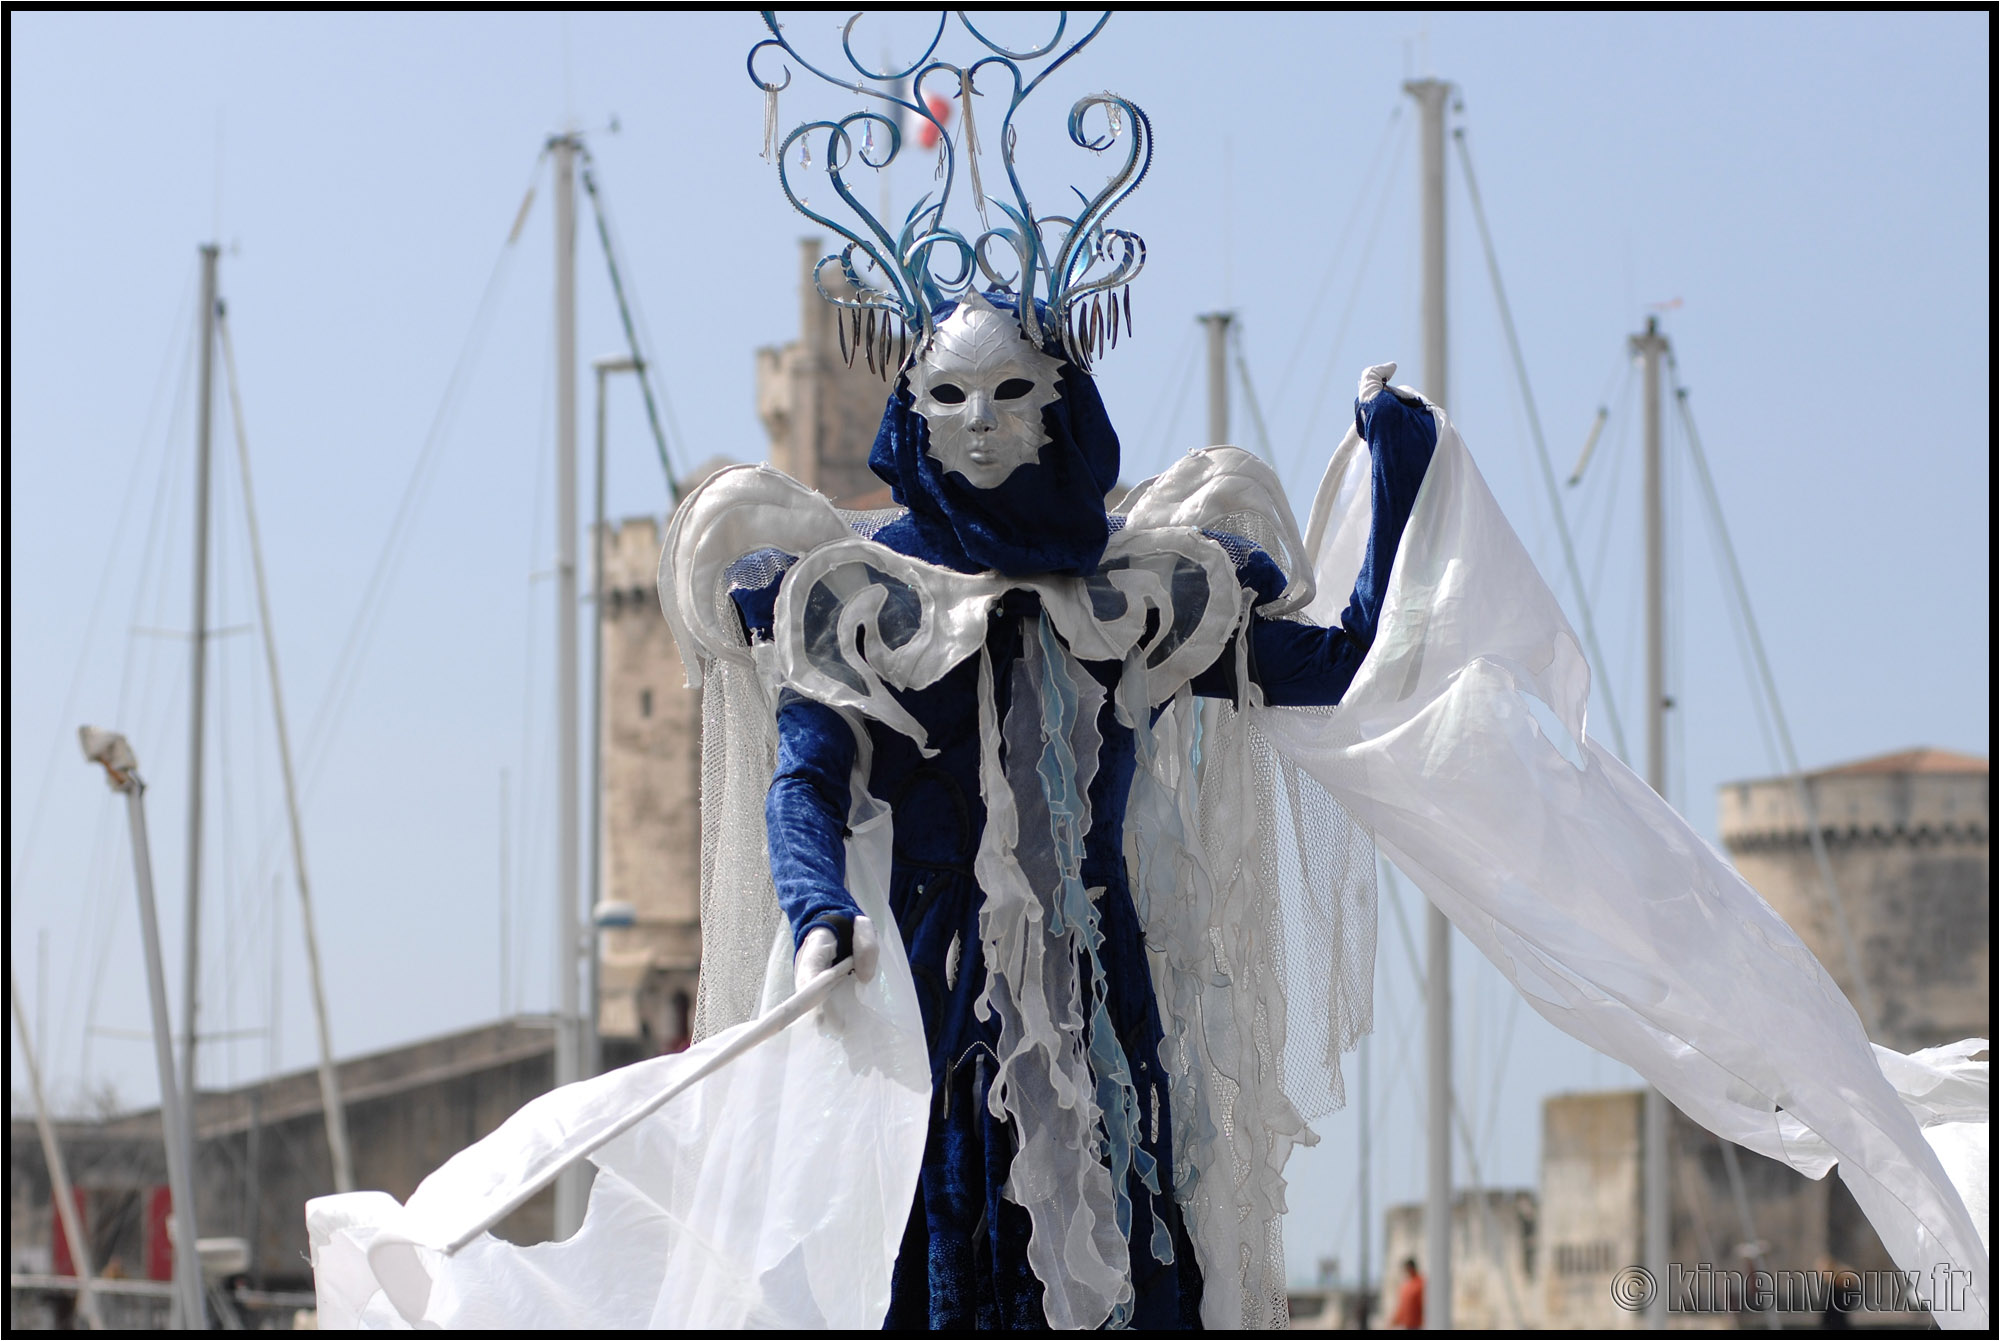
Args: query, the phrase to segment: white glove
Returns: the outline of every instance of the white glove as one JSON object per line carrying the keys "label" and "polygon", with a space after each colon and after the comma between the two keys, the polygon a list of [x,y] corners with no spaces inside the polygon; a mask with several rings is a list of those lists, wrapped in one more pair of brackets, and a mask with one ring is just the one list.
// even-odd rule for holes
{"label": "white glove", "polygon": [[[799,989],[836,963],[837,942],[834,932],[824,925],[810,930],[795,955],[794,991]],[[880,945],[869,917],[861,916],[854,921],[851,937],[855,979],[865,983],[873,979],[879,964]]]}
{"label": "white glove", "polygon": [[1399,367],[1394,361],[1365,369],[1360,379],[1357,394],[1358,401],[1364,404],[1383,391],[1388,390],[1406,404],[1415,405],[1423,403],[1422,394],[1409,385],[1393,386],[1389,381]]}
{"label": "white glove", "polygon": [[[836,964],[837,940],[832,929],[820,926],[810,930],[795,955],[794,992]],[[854,979],[865,983],[874,977],[879,964],[880,944],[869,917],[859,916],[854,921],[850,937]],[[846,1033],[855,1019],[858,1006],[851,991],[842,985],[814,1011],[817,1026],[823,1034],[836,1037]]]}
{"label": "white glove", "polygon": [[1394,361],[1384,364],[1372,366],[1364,370],[1358,386],[1357,399],[1364,404],[1387,387],[1398,366]]}
{"label": "white glove", "polygon": [[837,945],[834,933],[823,925],[812,929],[800,945],[795,956],[794,988],[795,992],[832,966],[837,952]]}

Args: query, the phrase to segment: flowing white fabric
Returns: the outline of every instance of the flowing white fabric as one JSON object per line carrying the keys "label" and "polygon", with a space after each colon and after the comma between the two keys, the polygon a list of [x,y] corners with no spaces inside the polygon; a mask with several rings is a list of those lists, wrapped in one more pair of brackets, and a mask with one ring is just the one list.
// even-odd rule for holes
{"label": "flowing white fabric", "polygon": [[[653,1059],[544,1094],[426,1179],[403,1206],[379,1191],[318,1198],[306,1207],[322,1328],[589,1329],[877,1328],[887,1311],[891,1271],[907,1220],[927,1131],[931,1079],[908,961],[887,907],[888,817],[883,810],[854,825],[847,868],[858,903],[883,931],[880,969],[869,984],[846,979],[825,1006],[705,1078],[590,1156],[598,1171],[582,1227],[565,1241],[520,1247],[483,1233],[454,1255],[446,1247],[511,1200],[535,1173],[563,1160],[756,1025],[752,1021],[718,1033],[685,1052]],[[792,988],[788,935],[772,949],[765,999],[782,999]]]}
{"label": "flowing white fabric", "polygon": [[[1630,1064],[1684,1112],[1718,1134],[1818,1178],[1835,1163],[1897,1265],[1921,1282],[1942,1326],[1988,1327],[1987,1252],[1966,1202],[1920,1128],[1939,1092],[1938,1067],[1872,1048],[1851,1005],[1789,927],[1677,813],[1584,730],[1589,673],[1576,638],[1444,415],[1436,411],[1440,442],[1399,548],[1375,644],[1337,713],[1314,716],[1277,708],[1255,713],[1279,752],[1319,780],[1546,1019],[1599,1051]],[[1342,590],[1343,528],[1314,526],[1321,593]],[[1976,1100],[1960,1089],[1939,1140],[1960,1149],[1968,1107],[1984,1107],[1983,1080]],[[1930,1298],[1940,1266],[1968,1273],[1962,1310]],[[1329,476],[1316,516],[1355,496],[1351,478]]]}
{"label": "flowing white fabric", "polygon": [[1920,1127],[1963,1200],[1983,1245],[1990,1254],[1990,1063],[1973,1055],[1990,1050],[1987,1039],[1971,1039],[1906,1055],[1876,1046],[1877,1060]]}
{"label": "flowing white fabric", "polygon": [[[1338,710],[1195,704],[1181,676],[1130,651],[1117,705],[1138,746],[1125,849],[1167,1032],[1177,1187],[1204,1275],[1203,1320],[1212,1327],[1283,1326],[1283,1168],[1313,1119],[1340,1103],[1339,1057],[1368,1026],[1374,895],[1366,830],[1551,1022],[1639,1071],[1714,1132],[1818,1177],[1836,1164],[1898,1265],[1935,1292],[1938,1266],[1962,1272],[1959,1309],[1932,1304],[1944,1326],[1986,1327],[1987,1078],[1978,1040],[1908,1056],[1870,1047],[1849,1004],[1791,930],[1670,807],[1585,734],[1586,663],[1561,613],[1441,412],[1438,447],[1398,553],[1375,646]],[[791,989],[790,941],[776,910],[760,829],[780,648],[749,649],[727,604],[728,568],[767,545],[851,550],[849,524],[808,490],[766,469],[720,474],[681,507],[662,560],[662,598],[705,701],[702,1041],[694,1049],[552,1092],[435,1173],[403,1207],[381,1192],[321,1198],[307,1208],[324,1327],[879,1327],[925,1141],[931,1084],[907,960],[887,905],[888,817],[867,795],[864,730],[848,859],[852,893],[884,936],[881,972],[692,1088],[591,1157],[599,1172],[583,1227],[567,1241],[520,1248],[484,1234],[454,1256],[441,1249],[543,1168],[737,1039],[760,1000],[766,1009]],[[1069,976],[1028,971],[1030,931],[1089,924],[1088,892],[1070,888],[1097,715],[1068,648],[1050,639],[1024,666],[1004,723],[982,675],[988,827],[980,878],[996,902],[981,930],[1015,1071],[996,1091],[1027,1134],[1010,1194],[1032,1208],[1052,1322],[1091,1325],[1128,1296],[1122,1245],[1104,1236],[1118,1198],[1096,1149],[1148,1119],[1050,1032],[1078,1035],[1087,1001],[1069,930],[1055,947]],[[1370,519],[1367,448],[1351,432],[1334,457],[1304,541],[1253,470],[1211,448],[1140,489],[1134,533],[1190,526],[1247,535],[1276,556],[1310,555],[1318,582],[1289,564],[1285,605],[1324,621],[1353,585]],[[884,597],[854,588],[867,642],[834,627],[840,665],[893,679]],[[1092,593],[1093,617],[1116,623],[1140,605],[1180,609],[1179,583],[1132,574]],[[1084,604],[1057,594],[1049,619],[1073,640]],[[1205,617],[1185,630],[1213,647]]]}

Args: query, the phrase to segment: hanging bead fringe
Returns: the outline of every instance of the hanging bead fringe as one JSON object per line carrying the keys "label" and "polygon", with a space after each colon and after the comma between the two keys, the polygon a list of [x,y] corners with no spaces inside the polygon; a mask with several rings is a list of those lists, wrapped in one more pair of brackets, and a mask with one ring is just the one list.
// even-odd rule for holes
{"label": "hanging bead fringe", "polygon": [[967,157],[971,187],[982,227],[990,231],[991,227],[979,167],[980,148],[974,119],[972,78],[969,72],[961,72],[961,95],[963,136],[961,145]]}
{"label": "hanging bead fringe", "polygon": [[778,98],[780,86],[767,84],[763,86],[765,96],[763,136],[761,157],[768,162],[773,160],[776,150],[778,115]]}

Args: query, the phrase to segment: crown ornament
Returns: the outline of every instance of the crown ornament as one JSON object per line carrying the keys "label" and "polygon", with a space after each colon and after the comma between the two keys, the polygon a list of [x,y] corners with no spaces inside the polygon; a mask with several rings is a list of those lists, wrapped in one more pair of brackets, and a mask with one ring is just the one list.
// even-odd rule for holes
{"label": "crown ornament", "polygon": [[[1109,91],[1084,96],[1070,108],[1066,129],[1072,144],[1102,156],[1122,145],[1125,155],[1094,194],[1072,186],[1079,205],[1073,214],[1038,214],[1023,190],[1016,167],[1016,113],[1043,81],[1097,36],[1111,15],[1105,10],[1082,36],[1064,45],[1072,15],[1063,10],[1049,39],[1023,50],[1009,49],[983,35],[964,11],[943,11],[923,54],[903,68],[873,69],[854,54],[855,13],[842,28],[841,53],[855,78],[823,69],[803,57],[770,10],[762,12],[771,35],[752,46],[746,63],[751,79],[765,95],[765,156],[775,159],[781,190],[796,210],[845,241],[814,267],[815,288],[840,311],[840,344],[849,367],[859,358],[886,380],[918,358],[937,334],[936,308],[982,287],[1012,296],[1022,335],[1039,349],[1054,340],[1073,364],[1085,371],[1131,327],[1130,282],[1145,265],[1145,242],[1136,234],[1106,223],[1116,208],[1141,184],[1150,166],[1154,139],[1149,120],[1134,103]],[[858,165],[884,169],[904,151],[904,118],[934,127],[938,144],[937,187],[922,194],[895,230],[858,200],[848,174]],[[802,123],[777,142],[777,96],[792,84],[794,63],[820,79],[872,101],[843,117]],[[815,207],[794,181],[793,173],[822,172],[849,217],[846,222]],[[946,221],[962,165],[981,227],[970,235]],[[997,138],[981,143],[973,101],[997,92],[1006,95]],[[963,65],[936,58],[954,17],[971,40],[974,59]],[[987,193],[980,158],[997,152],[1005,175],[1004,192]],[[956,131],[947,129],[931,100],[956,99],[961,110]],[[782,83],[760,76],[759,59],[782,67]],[[829,269],[846,284],[829,289]]]}

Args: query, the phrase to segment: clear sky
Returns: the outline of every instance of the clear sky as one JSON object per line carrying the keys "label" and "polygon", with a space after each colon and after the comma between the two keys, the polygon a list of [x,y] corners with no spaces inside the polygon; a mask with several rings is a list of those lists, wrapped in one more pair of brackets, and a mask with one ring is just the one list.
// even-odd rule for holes
{"label": "clear sky", "polygon": [[[183,912],[196,245],[219,236],[294,737],[302,742],[308,840],[338,1050],[363,1052],[550,1002],[553,869],[551,216],[541,142],[568,121],[586,131],[659,363],[675,463],[762,457],[752,351],[796,334],[796,217],[758,154],[764,105],[742,69],[760,25],[748,14],[10,14],[9,19],[9,922],[11,955],[65,1107],[108,1084],[127,1105],[155,1095],[123,813],[74,745],[81,721],[124,729],[143,761],[175,1010]],[[1453,80],[1542,421],[1565,475],[1600,403],[1614,411],[1584,484],[1566,494],[1627,734],[1641,741],[1637,396],[1624,343],[1654,309],[1674,345],[1806,766],[1923,744],[1984,754],[1990,726],[1990,17],[1986,14],[1166,14],[1118,16],[1021,129],[1031,182],[1094,181],[1057,128],[1072,98],[1108,86],[1140,103],[1159,135],[1154,171],[1118,217],[1150,246],[1133,298],[1138,338],[1105,360],[1101,380],[1135,480],[1203,442],[1193,314],[1234,307],[1275,457],[1302,514],[1366,364],[1392,359],[1419,385],[1413,72]],[[310,1064],[310,1018],[260,656],[253,601],[231,437],[219,432],[204,989],[206,1029],[244,1034],[207,1051],[205,1084]],[[1671,798],[1712,838],[1718,784],[1777,771],[1762,742],[1691,474],[1673,472]],[[1459,942],[1459,1075],[1489,1183],[1536,1184],[1542,1095],[1632,1079],[1544,1025]],[[1450,179],[1450,409],[1502,504],[1567,601],[1559,553],[1460,172]],[[1375,1207],[1422,1191],[1418,998],[1393,912],[1384,907],[1378,961]],[[1289,1249],[1295,1273],[1356,1252],[1354,1113],[1294,1164]],[[612,396],[612,512],[659,510],[664,487],[633,388]],[[337,665],[419,459],[424,481],[337,713],[324,715]],[[581,358],[621,348],[599,251],[579,239]],[[500,785],[508,771],[512,966],[501,966]],[[901,211],[931,176],[913,152],[887,184]],[[831,107],[796,86],[780,106],[784,125]],[[531,179],[541,186],[516,245],[502,246]],[[824,45],[838,19],[815,13],[791,30]]]}

